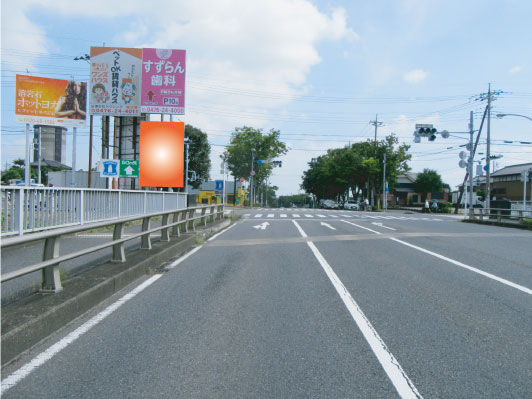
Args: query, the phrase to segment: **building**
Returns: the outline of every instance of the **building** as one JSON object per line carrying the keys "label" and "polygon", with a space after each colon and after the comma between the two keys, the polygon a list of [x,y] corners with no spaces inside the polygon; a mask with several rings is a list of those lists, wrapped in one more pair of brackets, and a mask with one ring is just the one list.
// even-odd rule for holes
{"label": "building", "polygon": [[449,189],[445,187],[443,192],[437,193],[428,193],[425,199],[424,193],[415,192],[414,183],[417,179],[418,173],[413,173],[409,172],[398,176],[396,182],[395,191],[388,193],[388,204],[395,204],[403,206],[422,206],[426,198],[430,201],[435,200],[443,202],[449,202]]}
{"label": "building", "polygon": [[[523,201],[524,193],[524,183],[522,179],[523,172],[530,171],[527,183],[526,202],[531,201],[532,194],[530,190],[532,169],[532,163],[525,163],[523,164],[518,164],[505,167],[496,171],[491,174],[490,183],[491,199],[496,200]],[[480,176],[474,179],[475,190],[486,190],[486,176]]]}
{"label": "building", "polygon": [[[196,204],[219,204],[223,202],[223,190],[217,190],[217,181],[208,181],[202,183],[199,189],[191,189],[189,185],[189,192],[196,195]],[[226,191],[226,197],[227,199],[226,204],[232,206],[234,202],[236,206],[243,206],[246,194],[244,183],[236,182],[236,190],[235,190],[235,181],[225,181]]]}

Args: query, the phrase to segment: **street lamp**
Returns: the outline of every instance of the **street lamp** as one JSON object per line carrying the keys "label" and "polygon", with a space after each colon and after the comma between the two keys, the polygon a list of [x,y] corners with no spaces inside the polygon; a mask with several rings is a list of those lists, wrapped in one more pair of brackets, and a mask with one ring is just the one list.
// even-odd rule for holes
{"label": "street lamp", "polygon": [[524,115],[509,113],[500,113],[495,116],[500,119],[506,116],[513,116],[522,117],[527,119],[531,121],[532,123],[532,118],[529,117]]}

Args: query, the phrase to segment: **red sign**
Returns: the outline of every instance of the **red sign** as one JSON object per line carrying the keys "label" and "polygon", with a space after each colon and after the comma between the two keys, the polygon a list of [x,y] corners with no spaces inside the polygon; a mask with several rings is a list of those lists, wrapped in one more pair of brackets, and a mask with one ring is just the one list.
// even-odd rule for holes
{"label": "red sign", "polygon": [[186,50],[144,48],[142,52],[142,88],[141,111],[147,113],[158,113],[183,115],[185,112],[185,92]]}

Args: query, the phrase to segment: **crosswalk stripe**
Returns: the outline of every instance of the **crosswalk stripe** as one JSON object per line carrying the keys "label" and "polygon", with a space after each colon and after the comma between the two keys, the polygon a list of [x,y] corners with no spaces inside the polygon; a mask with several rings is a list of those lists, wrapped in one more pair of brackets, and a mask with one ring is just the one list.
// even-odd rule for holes
{"label": "crosswalk stripe", "polygon": [[280,217],[282,218],[286,218],[287,216],[287,214],[281,214]]}
{"label": "crosswalk stripe", "polygon": [[301,216],[298,214],[293,214],[293,217],[298,218]]}
{"label": "crosswalk stripe", "polygon": [[268,218],[272,218],[276,215],[272,214],[268,214],[267,216]]}
{"label": "crosswalk stripe", "polygon": [[256,213],[255,218],[259,218],[262,217],[262,214],[257,214]]}
{"label": "crosswalk stripe", "polygon": [[326,216],[321,214],[317,214],[318,217],[322,218],[326,218]]}
{"label": "crosswalk stripe", "polygon": [[314,216],[313,215],[305,214],[304,216],[308,218],[313,218]]}

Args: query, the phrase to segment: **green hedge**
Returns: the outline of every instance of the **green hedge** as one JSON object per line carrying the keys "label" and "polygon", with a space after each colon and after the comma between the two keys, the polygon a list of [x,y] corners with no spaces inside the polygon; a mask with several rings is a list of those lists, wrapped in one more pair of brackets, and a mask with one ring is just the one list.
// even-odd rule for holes
{"label": "green hedge", "polygon": [[438,202],[438,212],[441,213],[451,213],[452,207],[453,204],[450,202]]}

